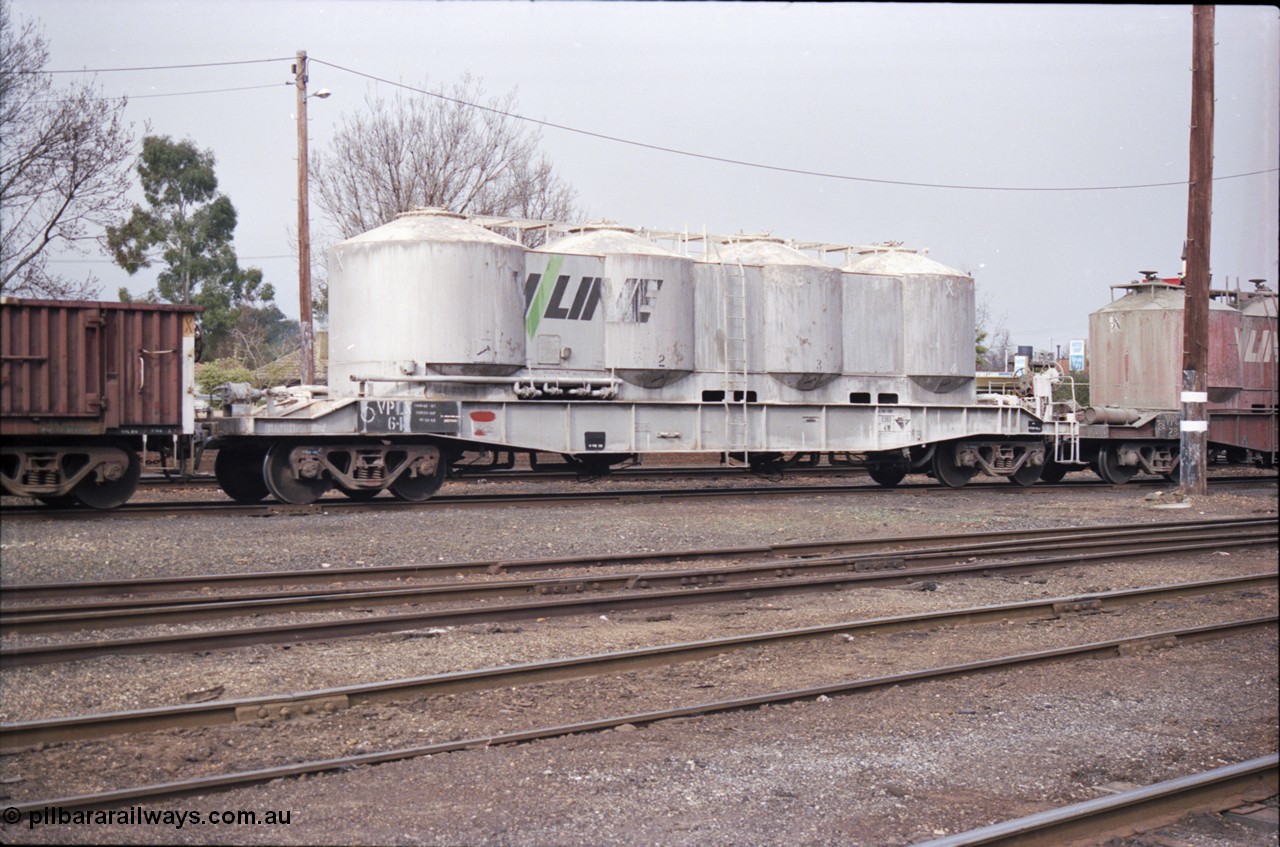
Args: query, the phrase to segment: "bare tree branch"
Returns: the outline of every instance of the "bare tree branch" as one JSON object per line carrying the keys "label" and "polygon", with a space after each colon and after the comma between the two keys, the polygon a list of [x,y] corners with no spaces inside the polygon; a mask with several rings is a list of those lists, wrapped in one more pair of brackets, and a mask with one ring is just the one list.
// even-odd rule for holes
{"label": "bare tree branch", "polygon": [[483,102],[490,112],[468,106],[486,99],[480,82],[468,76],[454,86],[447,99],[397,93],[391,101],[370,95],[364,112],[343,117],[328,150],[312,157],[313,178],[320,205],[340,239],[370,230],[415,207],[437,206],[459,213],[568,218],[574,216],[574,191],[556,175],[549,161],[537,154],[541,137],[500,112],[514,112],[515,92]]}
{"label": "bare tree branch", "polygon": [[83,297],[96,287],[92,277],[82,282],[65,280],[47,272],[49,249],[65,247],[82,253],[126,207],[132,149],[132,127],[123,122],[124,99],[105,99],[90,83],[78,83],[65,90],[54,89],[50,76],[43,71],[48,59],[48,44],[33,20],[14,25],[8,0],[0,0],[0,293],[50,297]]}

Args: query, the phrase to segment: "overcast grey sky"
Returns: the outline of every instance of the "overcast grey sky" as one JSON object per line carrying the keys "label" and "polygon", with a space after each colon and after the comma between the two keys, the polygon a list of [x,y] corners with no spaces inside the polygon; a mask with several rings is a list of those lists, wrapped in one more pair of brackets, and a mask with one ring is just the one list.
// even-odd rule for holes
{"label": "overcast grey sky", "polygon": [[[543,147],[590,216],[638,226],[720,232],[769,231],[780,237],[849,243],[900,240],[976,277],[978,291],[1019,342],[1047,349],[1086,335],[1088,313],[1110,301],[1109,285],[1130,281],[1144,268],[1175,275],[1186,229],[1192,15],[1190,6],[520,2],[302,2],[298,0],[12,0],[15,18],[38,17],[51,44],[51,70],[133,68],[277,59],[266,63],[96,73],[106,94],[128,94],[130,121],[214,151],[221,188],[240,211],[236,242],[243,264],[262,267],[285,313],[297,316],[295,122],[290,66],[298,49],[312,58],[311,91],[328,87],[334,95],[309,107],[312,150],[324,149],[338,115],[361,108],[371,82],[339,68],[431,89],[472,73],[492,95],[516,89],[521,115],[587,131],[711,156],[838,176],[810,176],[708,161],[546,127]],[[1212,264],[1215,285],[1263,276],[1276,288],[1280,165],[1280,10],[1262,5],[1217,7],[1215,171]],[[56,266],[70,275],[94,269],[109,299],[121,284],[145,291],[151,280],[128,276],[106,262]]]}

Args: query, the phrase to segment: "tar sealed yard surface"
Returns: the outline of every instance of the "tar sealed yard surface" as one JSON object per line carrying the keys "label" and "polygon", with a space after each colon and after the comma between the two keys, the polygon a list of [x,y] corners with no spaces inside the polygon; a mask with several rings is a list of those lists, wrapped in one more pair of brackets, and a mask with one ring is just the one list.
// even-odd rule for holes
{"label": "tar sealed yard surface", "polygon": [[[48,809],[35,827],[25,818],[0,830],[5,843],[157,843],[468,845],[906,845],[1274,753],[1277,749],[1277,632],[1274,624],[1248,633],[1111,657],[1010,668],[670,720],[627,722],[613,729],[415,757],[204,794],[116,804],[112,817]],[[903,490],[761,498],[666,500],[382,511],[283,511],[267,516],[200,516],[4,522],[2,581],[18,583],[658,551],[1098,524],[1125,526],[1203,518],[1276,516],[1276,486],[1217,488],[1181,509],[1159,508],[1150,488]],[[978,622],[869,636],[837,636],[728,653],[679,664],[579,679],[359,705],[325,714],[44,745],[0,756],[0,805],[391,750],[675,708],[1277,613],[1273,586],[1137,604],[1103,614]],[[1023,576],[970,575],[923,584],[764,596],[725,602],[452,627],[171,655],[116,656],[3,670],[0,713],[3,723],[285,693],[798,627],[1275,571],[1276,547],[1072,564]],[[1210,813],[1113,844],[1206,847],[1277,844],[1276,833]],[[218,626],[272,625],[266,617],[220,622]],[[477,483],[449,483],[443,493],[465,493]]]}

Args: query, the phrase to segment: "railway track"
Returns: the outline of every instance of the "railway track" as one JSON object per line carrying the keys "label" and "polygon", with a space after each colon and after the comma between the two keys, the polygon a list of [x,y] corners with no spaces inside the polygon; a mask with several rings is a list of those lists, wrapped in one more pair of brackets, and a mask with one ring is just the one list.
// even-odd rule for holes
{"label": "railway track", "polygon": [[[1159,521],[1130,527],[1103,525],[1002,530],[823,541],[795,541],[778,544],[721,548],[524,559],[495,559],[381,566],[202,574],[198,576],[137,578],[67,582],[3,583],[4,594],[9,603],[0,603],[0,615],[58,611],[58,604],[22,606],[20,600],[67,600],[85,595],[128,596],[127,603],[145,605],[144,595],[198,591],[197,601],[228,598],[224,595],[208,593],[243,587],[272,587],[355,582],[400,582],[414,578],[453,574],[531,573],[576,568],[592,571],[600,568],[678,563],[807,559],[845,555],[868,555],[874,559],[908,551],[924,554],[937,547],[948,553],[1002,549],[1009,553],[1023,553],[1022,543],[1108,537],[1159,537],[1167,531],[1186,532],[1201,530],[1251,530],[1280,527],[1275,517],[1259,518],[1210,518],[1193,521]],[[68,604],[60,608],[88,610],[88,604]]]}
{"label": "railway track", "polygon": [[[684,488],[624,489],[538,492],[488,493],[438,495],[422,502],[410,502],[382,496],[362,502],[333,493],[310,505],[297,505],[268,501],[249,505],[229,500],[130,502],[111,510],[53,507],[42,505],[13,505],[2,508],[5,520],[55,519],[93,519],[208,514],[246,516],[265,516],[277,514],[316,514],[345,510],[438,509],[516,505],[551,505],[701,498],[732,498],[851,495],[917,491],[935,494],[980,490],[1021,496],[1029,493],[1069,490],[1112,489],[1122,487],[1096,480],[1079,480],[1027,487],[1011,485],[1004,481],[975,482],[957,490],[932,483],[903,483],[889,490],[872,482],[843,485],[768,485]],[[1276,485],[1277,476],[1212,477],[1210,485]],[[1170,483],[1162,478],[1128,482],[1122,488],[1168,487]]]}
{"label": "railway track", "polygon": [[[525,468],[493,469],[480,466],[462,466],[452,471],[448,480],[466,483],[483,481],[496,482],[576,481],[582,478],[582,474],[566,465],[545,465],[533,469]],[[718,465],[630,466],[611,471],[609,478],[615,480],[648,480],[652,479],[741,477],[754,475],[750,468]],[[138,484],[146,487],[201,486],[217,486],[217,480],[212,474],[199,473],[183,478],[178,475],[144,474]],[[844,476],[866,473],[862,464],[842,466],[835,465],[797,466],[786,470],[786,477],[805,476],[809,477]]]}
{"label": "railway track", "polygon": [[844,635],[862,637],[1000,621],[1048,618],[1074,614],[1103,614],[1134,605],[1276,587],[1278,574],[1271,572],[1168,585],[888,617],[721,638],[541,662],[260,697],[0,725],[0,747],[7,750],[29,746],[95,738],[124,733],[231,724],[246,721],[328,713],[366,703],[449,694],[634,671],[696,660],[735,651]]}
{"label": "railway track", "polygon": [[1111,838],[1154,829],[1195,813],[1223,811],[1246,801],[1262,800],[1274,796],[1280,786],[1280,755],[1274,753],[1246,761],[1097,799],[921,843],[919,847],[1049,847],[1079,843],[1102,844]]}
{"label": "railway track", "polygon": [[445,753],[482,749],[631,726],[643,726],[663,721],[754,709],[766,706],[835,697],[894,686],[919,685],[934,681],[1044,664],[1110,657],[1153,649],[1235,636],[1275,627],[1277,616],[1226,621],[1222,623],[1150,632],[1135,636],[1091,642],[867,678],[848,679],[800,689],[778,691],[578,722],[344,756],[96,792],[14,802],[11,808],[24,815],[48,806],[65,809],[102,808],[195,794],[205,794],[285,778],[347,770],[353,768]]}
{"label": "railway track", "polygon": [[[229,599],[219,592],[234,588],[273,588],[314,584],[333,585],[341,583],[399,583],[411,579],[458,574],[511,574],[573,569],[592,570],[645,565],[664,565],[700,561],[776,561],[838,556],[892,557],[903,551],[929,552],[920,548],[945,548],[952,553],[999,548],[1012,553],[1025,552],[1019,544],[1087,538],[1157,538],[1169,531],[1186,532],[1204,529],[1249,530],[1280,526],[1275,517],[1153,522],[1134,526],[1101,525],[991,531],[773,544],[769,545],[567,557],[486,560],[280,571],[264,571],[188,576],[2,585],[6,600],[14,602],[0,603],[0,616],[92,609],[88,603],[68,604],[70,598],[100,595],[131,598],[116,603],[127,605],[165,604],[171,599],[142,600],[139,595],[170,594],[197,591],[197,602]],[[64,604],[29,604],[33,600],[60,601]],[[259,600],[291,594],[259,594]]]}
{"label": "railway track", "polygon": [[[269,643],[288,643],[464,624],[603,613],[619,609],[667,607],[804,591],[824,591],[965,576],[1010,573],[1121,558],[1174,555],[1276,544],[1276,523],[1273,519],[1128,530],[1088,527],[1032,539],[980,541],[881,555],[838,554],[751,564],[537,580],[494,581],[466,584],[431,584],[379,591],[328,592],[226,601],[191,597],[187,603],[126,603],[52,612],[32,606],[9,610],[0,620],[5,635],[199,621],[244,615],[357,607],[367,611],[371,605],[474,600],[474,605],[299,623],[9,647],[0,651],[0,668],[68,661],[104,655],[190,651]],[[514,596],[521,599],[501,604],[485,604],[486,599]]]}
{"label": "railway track", "polygon": [[[1176,551],[1262,544],[1275,540],[1276,523],[1273,519],[1135,528],[1084,528],[1024,534],[1016,539],[971,538],[940,545],[915,544],[907,549],[859,555],[836,545],[824,545],[826,554],[814,555],[815,545],[795,545],[785,561],[600,575],[497,581],[480,584],[433,583],[419,586],[347,591],[338,589],[208,596],[165,597],[0,607],[0,635],[146,625],[150,623],[179,623],[254,614],[327,610],[359,606],[456,601],[687,587],[700,588],[779,577],[861,572],[865,583],[904,582],[947,575],[942,566],[969,559],[1052,553],[1044,567],[1077,560],[1076,552],[1090,558],[1112,555],[1162,555],[1170,551],[1169,542],[1177,542]],[[420,572],[446,574],[465,572],[491,574],[578,567],[596,571],[635,563],[622,559],[550,559],[502,564],[464,563],[423,566]],[[733,557],[732,551],[693,552],[634,558],[662,564]],[[1012,565],[1020,571],[1034,566],[1023,561]],[[1006,570],[1004,563],[994,563],[987,570]],[[96,590],[106,594],[113,589],[101,585]],[[198,578],[207,590],[211,580]],[[874,572],[892,572],[876,578]],[[866,547],[855,542],[847,547]]]}
{"label": "railway track", "polygon": [[[761,474],[746,467],[722,465],[640,465],[623,467],[610,472],[606,478],[613,481],[683,478],[712,478],[762,476],[770,479],[804,477],[838,477],[865,475],[866,469],[861,462],[845,465],[796,466],[786,469],[781,475]],[[579,481],[583,478],[581,472],[564,465],[544,465],[533,469],[525,468],[492,469],[481,466],[463,466],[450,473],[449,480],[462,483],[489,482]],[[202,487],[218,485],[216,478],[211,473],[196,473],[184,477],[177,474],[143,473],[138,485],[143,488]],[[1130,482],[1165,483],[1164,478],[1140,476]],[[1246,479],[1250,477],[1223,470],[1217,478],[1231,478]],[[1069,480],[1069,482],[1102,482],[1087,476]]]}

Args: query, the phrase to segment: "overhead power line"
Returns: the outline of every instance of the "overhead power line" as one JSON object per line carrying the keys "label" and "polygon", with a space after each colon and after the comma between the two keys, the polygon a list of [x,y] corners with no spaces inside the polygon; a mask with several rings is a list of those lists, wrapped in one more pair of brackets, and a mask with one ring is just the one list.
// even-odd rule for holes
{"label": "overhead power line", "polygon": [[[611,142],[687,157],[762,170],[854,182],[912,187],[975,191],[1024,192],[1070,192],[1130,190],[1166,187],[1186,187],[1187,180],[1165,182],[1096,186],[1002,186],[957,184],[885,179],[802,169],[724,157],[629,139],[518,114],[450,97],[446,95],[387,79],[312,57],[311,62],[386,85],[532,124]],[[205,68],[292,61],[295,57],[173,65],[39,71],[51,74],[129,72]],[[131,99],[172,96],[182,96],[276,87],[272,85],[148,95],[134,95]],[[1215,182],[1279,172],[1279,167],[1214,177]]]}
{"label": "overhead power line", "polygon": [[203,90],[178,92],[132,95],[134,94],[125,95],[131,100],[140,99],[185,96],[246,91],[273,88],[278,88],[284,85],[290,85],[289,81],[274,84]]}
{"label": "overhead power line", "polygon": [[[770,171],[848,181],[900,186],[977,191],[1030,192],[1070,192],[1127,190],[1177,186],[1185,187],[1188,181],[1099,186],[1069,187],[1022,187],[967,185],[882,179],[808,170],[722,157],[628,139],[534,118],[450,97],[442,93],[430,91],[390,80],[311,57],[311,62],[384,84],[487,112],[534,124],[603,140],[676,155]],[[1216,181],[1278,172],[1280,167],[1244,173],[1215,177]]]}
{"label": "overhead power line", "polygon": [[[264,89],[275,89],[283,85],[292,85],[287,81],[283,83],[215,89],[191,91],[148,94],[131,94],[127,93],[113,96],[94,97],[93,100],[108,100],[112,101],[124,99],[131,100],[202,95],[220,93],[237,92]],[[68,102],[78,98],[55,98],[44,102]]]}
{"label": "overhead power line", "polygon": [[[105,258],[54,258],[47,260],[51,263],[62,264],[116,264],[115,259]],[[250,260],[254,261],[269,260],[297,259],[296,254],[272,254],[274,255],[237,256],[237,260]]]}
{"label": "overhead power line", "polygon": [[24,73],[72,74],[128,72],[204,68],[291,61],[294,57],[203,63],[156,66],[150,66],[106,68],[71,69],[28,71]]}

